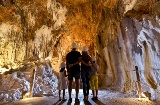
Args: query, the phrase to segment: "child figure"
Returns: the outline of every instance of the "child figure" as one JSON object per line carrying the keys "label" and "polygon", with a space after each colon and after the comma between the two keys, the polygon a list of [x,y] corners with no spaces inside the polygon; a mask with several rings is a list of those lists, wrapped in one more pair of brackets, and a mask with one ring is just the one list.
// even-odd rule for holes
{"label": "child figure", "polygon": [[91,73],[90,84],[92,92],[93,95],[92,100],[97,100],[98,99],[97,94],[98,96],[98,73],[99,67],[96,62],[96,58],[94,57],[92,57],[93,66],[92,64],[91,67],[90,75]]}
{"label": "child figure", "polygon": [[63,61],[60,66],[59,79],[58,85],[57,89],[59,90],[59,101],[61,101],[61,90],[63,90],[63,96],[62,101],[66,101],[65,96],[65,89],[67,89],[67,87],[66,78],[64,78],[68,75],[66,75],[65,64]]}

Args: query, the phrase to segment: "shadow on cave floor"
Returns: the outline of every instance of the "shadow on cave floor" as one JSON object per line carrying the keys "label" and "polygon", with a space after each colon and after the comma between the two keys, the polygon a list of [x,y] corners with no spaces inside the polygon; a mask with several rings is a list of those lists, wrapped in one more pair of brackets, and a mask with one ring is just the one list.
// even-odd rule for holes
{"label": "shadow on cave floor", "polygon": [[[13,102],[5,103],[1,103],[0,105],[160,105],[160,98],[158,100],[154,101],[149,100],[144,98],[143,99],[137,98],[134,96],[129,95],[127,94],[123,94],[123,93],[105,90],[100,90],[98,95],[99,99],[95,101],[94,101],[91,99],[92,97],[91,91],[90,90],[89,100],[88,102],[84,102],[83,99],[83,93],[82,89],[80,89],[79,96],[80,103],[75,103],[75,91],[73,88],[72,92],[72,96],[73,100],[72,103],[68,102],[68,100],[64,101],[58,101],[58,96],[52,96],[36,97],[28,98]],[[66,90],[66,99],[68,99],[68,93]],[[156,97],[160,97],[160,95],[159,96]]]}

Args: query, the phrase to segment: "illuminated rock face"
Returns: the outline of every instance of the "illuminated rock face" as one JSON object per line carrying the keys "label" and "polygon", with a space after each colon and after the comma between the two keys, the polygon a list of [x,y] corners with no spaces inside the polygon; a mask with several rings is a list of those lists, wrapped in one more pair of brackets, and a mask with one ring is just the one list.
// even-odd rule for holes
{"label": "illuminated rock face", "polygon": [[[137,80],[135,70],[135,66],[138,66],[140,72],[142,82],[149,87],[156,89],[158,86],[159,81],[159,77],[158,76],[160,72],[154,69],[159,69],[159,45],[157,41],[159,40],[159,36],[158,38],[160,28],[158,22],[159,19],[157,19],[158,17],[152,19],[152,20],[144,18],[144,20],[139,22],[139,21],[125,17],[127,18],[123,18],[120,27],[116,30],[118,30],[118,34],[117,39],[112,41],[108,46],[101,45],[104,46],[104,47],[102,52],[99,52],[99,57],[107,61],[103,64],[107,66],[102,70],[105,70],[101,72],[108,75],[109,76],[103,75],[106,79],[102,79],[106,82],[105,86],[114,86],[111,88],[120,90],[123,89],[123,91],[134,90],[136,85],[135,85]],[[110,80],[112,81],[108,81],[108,79]],[[104,54],[104,56],[101,55]],[[153,26],[154,23],[154,28]]]}
{"label": "illuminated rock face", "polygon": [[160,20],[159,15],[160,13],[159,0],[75,0],[71,2],[70,0],[32,0],[28,1],[24,0],[6,0],[6,2],[2,1],[0,7],[1,12],[0,13],[0,67],[8,69],[17,69],[24,66],[24,62],[27,60],[33,63],[33,59],[39,60],[40,59],[49,59],[55,71],[58,71],[60,62],[65,60],[65,56],[68,51],[70,51],[70,46],[72,42],[77,43],[79,52],[82,48],[85,45],[89,47],[89,52],[91,56],[96,56],[98,60],[98,64],[100,65],[99,82],[100,87],[113,89],[125,92],[131,91],[136,91],[136,76],[134,70],[136,65],[141,71],[140,75],[143,82],[147,87],[142,87],[147,90],[150,88],[156,89],[158,87],[159,77],[158,79],[159,72],[152,69],[160,69],[159,64],[159,48]]}
{"label": "illuminated rock face", "polygon": [[[39,61],[36,61],[28,62],[21,68],[16,72],[9,74],[1,75],[0,80],[0,102],[5,101],[7,102],[14,101],[24,98],[22,97],[37,96],[51,95],[53,96],[57,95],[57,87],[58,81],[57,76],[52,73],[53,70],[51,66],[50,62],[43,60]],[[32,71],[35,70],[35,72]],[[32,90],[32,91],[29,90],[33,89]]]}

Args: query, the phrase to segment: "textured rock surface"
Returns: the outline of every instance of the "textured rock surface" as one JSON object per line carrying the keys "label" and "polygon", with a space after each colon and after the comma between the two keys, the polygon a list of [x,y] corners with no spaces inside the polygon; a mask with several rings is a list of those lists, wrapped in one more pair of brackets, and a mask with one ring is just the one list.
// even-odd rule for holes
{"label": "textured rock surface", "polygon": [[[85,105],[159,105],[159,101],[151,101],[145,98],[136,98],[130,94],[131,95],[125,94],[124,94],[117,92],[110,91],[104,90],[100,90],[99,93],[99,99],[97,100],[92,100],[92,95],[89,95],[89,101],[83,101],[83,92],[84,91],[80,90],[79,99],[80,99],[80,103],[75,103],[75,99],[73,97],[72,103],[67,100],[65,101],[58,101],[58,97],[37,97],[29,98],[21,100],[15,102],[11,102],[6,105],[26,105],[30,104],[35,105],[41,105],[45,104],[50,105],[54,105],[58,104],[63,105],[69,104],[72,105],[76,104]],[[68,98],[68,93],[66,93],[66,98]],[[75,93],[73,93],[72,96],[75,97]],[[1,105],[1,102],[0,104]]]}
{"label": "textured rock surface", "polygon": [[132,92],[137,90],[136,85],[136,76],[133,67],[138,66],[143,86],[142,86],[146,91],[150,91],[150,89],[157,89],[159,86],[159,77],[160,73],[158,70],[160,69],[159,65],[159,53],[160,17],[160,0],[76,0],[72,1],[68,0],[28,0],[30,1],[22,0],[6,0],[0,2],[0,65],[2,68],[11,69],[17,69],[22,62],[28,59],[31,60],[34,58],[49,59],[55,71],[58,71],[60,62],[65,59],[65,55],[70,49],[70,45],[73,41],[78,44],[78,49],[80,52],[83,45],[88,46],[90,55],[97,57],[100,66],[99,79],[99,85],[103,88],[108,88],[124,92]]}
{"label": "textured rock surface", "polygon": [[[11,74],[2,75],[2,76],[0,79],[1,83],[0,88],[0,101],[3,102],[3,101],[8,102],[15,101],[21,99],[22,99],[23,93],[24,93],[25,97],[29,97],[30,94],[25,94],[30,92],[31,87],[31,85],[33,89],[32,96],[42,96],[49,95],[53,96],[57,95],[57,87],[58,81],[57,76],[56,76],[52,73],[52,69],[53,70],[49,61],[41,60],[37,61],[29,62],[26,61],[20,68],[15,71],[18,71]],[[33,81],[33,70],[36,70],[34,82]]]}

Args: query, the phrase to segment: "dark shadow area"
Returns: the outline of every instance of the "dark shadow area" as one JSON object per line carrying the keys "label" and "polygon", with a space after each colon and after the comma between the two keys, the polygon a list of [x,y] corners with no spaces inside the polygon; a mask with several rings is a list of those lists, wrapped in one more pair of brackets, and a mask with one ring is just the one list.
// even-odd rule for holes
{"label": "dark shadow area", "polygon": [[71,102],[68,101],[66,105],[71,105],[73,102],[74,102],[74,103],[74,104],[75,105],[80,105],[80,101],[79,103],[75,103],[75,102],[73,101]]}
{"label": "dark shadow area", "polygon": [[58,100],[57,102],[52,105],[56,105],[61,101]]}
{"label": "dark shadow area", "polygon": [[66,105],[71,105],[72,103],[73,102],[69,102],[69,100]]}
{"label": "dark shadow area", "polygon": [[87,105],[93,105],[88,101],[84,101],[84,104]]}
{"label": "dark shadow area", "polygon": [[98,105],[106,105],[103,103],[99,100],[91,100],[94,102]]}
{"label": "dark shadow area", "polygon": [[64,101],[60,101],[58,100],[57,102],[52,105],[61,105],[63,104],[68,100]]}
{"label": "dark shadow area", "polygon": [[74,103],[74,105],[80,105],[80,101],[79,103]]}

